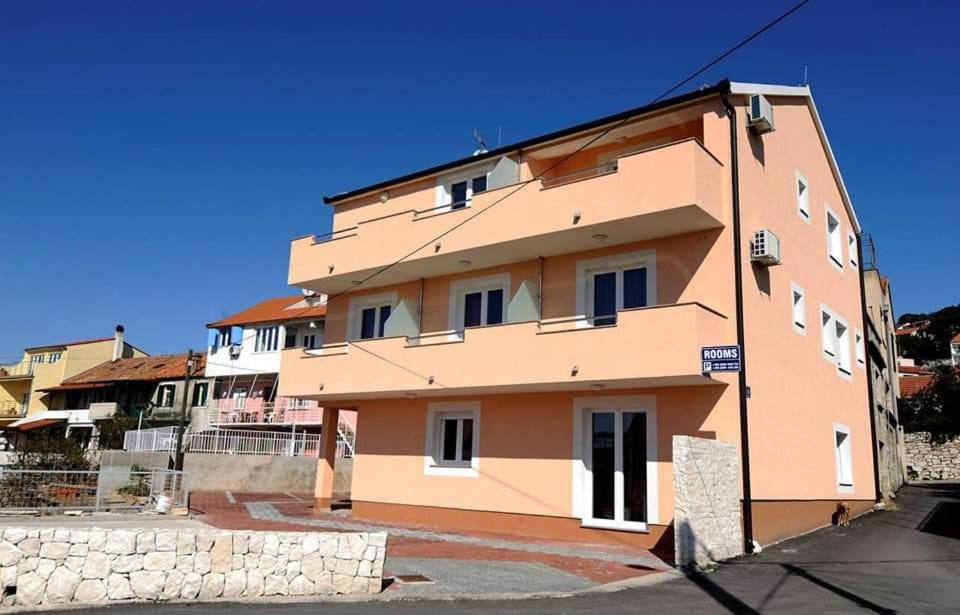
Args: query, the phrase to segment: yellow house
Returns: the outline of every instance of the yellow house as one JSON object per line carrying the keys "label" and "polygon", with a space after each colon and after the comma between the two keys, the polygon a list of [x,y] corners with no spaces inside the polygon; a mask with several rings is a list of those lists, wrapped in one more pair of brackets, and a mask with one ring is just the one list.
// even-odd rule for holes
{"label": "yellow house", "polygon": [[41,391],[59,385],[68,378],[112,359],[126,358],[149,355],[124,341],[124,328],[118,324],[114,336],[109,337],[30,347],[25,349],[23,357],[19,362],[0,366],[0,429],[24,431],[62,421],[79,422],[78,426],[84,426],[83,417],[60,417],[64,408],[52,407],[55,397]]}

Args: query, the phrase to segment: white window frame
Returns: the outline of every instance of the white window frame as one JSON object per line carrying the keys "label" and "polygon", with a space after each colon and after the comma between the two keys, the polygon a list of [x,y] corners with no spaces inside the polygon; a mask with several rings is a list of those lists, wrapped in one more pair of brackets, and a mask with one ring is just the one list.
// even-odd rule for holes
{"label": "white window frame", "polygon": [[[373,308],[379,308],[386,305],[390,305],[391,313],[386,322],[388,323],[395,313],[398,300],[396,291],[367,295],[351,298],[348,308],[347,341],[361,341],[362,313],[364,309]],[[372,339],[380,338],[376,335]],[[385,333],[384,337],[389,337]]]}
{"label": "white window frame", "polygon": [[847,229],[847,239],[848,259],[851,266],[856,270],[859,266],[859,262],[857,241],[855,233],[851,229]]}
{"label": "white window frame", "polygon": [[[160,383],[157,388],[157,398],[156,405],[160,408],[173,408],[176,404],[177,385],[174,383]],[[162,405],[163,399],[163,391],[172,389],[172,393],[170,401],[170,405]]]}
{"label": "white window frame", "polygon": [[[810,208],[810,185],[805,176],[798,170],[795,171],[795,181],[794,188],[797,204],[797,210],[799,218],[809,225],[812,221],[812,216]],[[801,181],[806,188],[803,195],[801,195],[799,188]]]}
{"label": "white window frame", "polygon": [[[573,406],[572,481],[572,515],[580,519],[584,526],[640,532],[649,531],[649,526],[660,523],[659,512],[657,429],[657,418],[656,397],[651,395],[639,396],[604,396],[575,398]],[[646,413],[647,457],[646,473],[647,487],[647,519],[646,523],[634,522],[622,522],[592,519],[591,514],[592,503],[588,496],[592,494],[592,477],[588,469],[590,451],[585,447],[586,419],[594,411],[608,410],[629,411]],[[622,505],[617,504],[618,510],[622,510]],[[622,483],[622,473],[618,479]]]}
{"label": "white window frame", "polygon": [[[851,350],[852,342],[851,337],[851,328],[847,320],[835,313],[834,324],[834,328],[835,346],[837,354],[837,365],[838,373],[843,377],[847,379],[852,378],[853,370],[853,356]],[[836,333],[838,325],[844,328],[843,337]]]}
{"label": "white window frame", "polygon": [[473,198],[473,180],[481,176],[486,176],[489,192],[489,185],[490,175],[496,164],[486,163],[480,166],[476,166],[443,176],[438,176],[437,180],[435,204],[438,212],[445,212],[452,211],[452,185],[466,180],[466,199],[464,209],[471,207]]}
{"label": "white window frame", "polygon": [[508,308],[511,298],[511,277],[509,273],[503,273],[489,276],[459,280],[450,283],[448,299],[448,329],[462,334],[464,328],[465,300],[466,295],[482,291],[482,326],[487,326],[487,313],[488,301],[487,290],[503,290],[503,306],[502,304],[503,324],[509,323]]}
{"label": "white window frame", "polygon": [[[835,269],[842,272],[844,268],[844,263],[843,236],[844,238],[842,219],[828,204],[825,208],[825,227],[827,252],[828,260]],[[835,234],[830,231],[830,222],[831,218],[836,222],[837,226]]]}
{"label": "white window frame", "polygon": [[[852,439],[849,427],[843,424],[837,423],[833,423],[832,438],[833,436],[832,445],[835,459],[836,479],[837,493],[848,494],[854,492],[854,473],[853,462]],[[845,451],[843,446],[838,446],[836,442],[836,437],[838,433],[845,434]],[[845,477],[844,468],[847,472]]]}
{"label": "white window frame", "polygon": [[50,364],[56,363],[58,361],[62,358],[62,351],[56,351],[58,352],[53,352],[49,354],[46,361]]}
{"label": "white window frame", "polygon": [[[427,404],[424,461],[424,474],[429,476],[477,478],[479,476],[480,456],[481,406],[480,401],[460,401],[458,402],[436,402]],[[442,441],[442,420],[452,418],[473,420],[472,449],[472,456],[469,464],[453,464],[440,461]]]}
{"label": "white window frame", "polygon": [[[192,389],[190,393],[191,397],[190,402],[192,408],[201,408],[209,406],[210,394],[210,381],[198,381],[193,384]],[[196,404],[199,389],[204,389],[203,399],[201,404]]]}
{"label": "white window frame", "polygon": [[[827,306],[821,303],[819,315],[821,326],[821,348],[823,358],[835,366],[837,365],[837,353],[835,331],[836,313]],[[824,315],[830,316],[827,323],[822,320]]]}
{"label": "white window frame", "polygon": [[612,255],[579,261],[576,265],[576,294],[578,327],[591,327],[593,316],[593,279],[595,275],[614,271],[618,272],[616,284],[616,312],[623,311],[623,270],[646,267],[646,282],[647,306],[657,305],[656,250],[646,250]]}
{"label": "white window frame", "polygon": [[35,355],[31,355],[30,363],[34,365],[43,363],[45,355],[43,354],[33,354]]}
{"label": "white window frame", "polygon": [[865,345],[865,340],[863,331],[859,329],[855,328],[854,331],[855,357],[857,366],[861,369],[865,369],[865,352],[866,354]]}
{"label": "white window frame", "polygon": [[[806,335],[807,327],[806,302],[806,297],[804,289],[797,283],[791,281],[791,291],[790,300],[792,325],[795,332],[800,335]],[[794,294],[800,295],[799,305],[795,302]]]}
{"label": "white window frame", "polygon": [[268,325],[266,326],[256,327],[254,339],[254,353],[264,353],[275,352],[279,349],[280,325]]}

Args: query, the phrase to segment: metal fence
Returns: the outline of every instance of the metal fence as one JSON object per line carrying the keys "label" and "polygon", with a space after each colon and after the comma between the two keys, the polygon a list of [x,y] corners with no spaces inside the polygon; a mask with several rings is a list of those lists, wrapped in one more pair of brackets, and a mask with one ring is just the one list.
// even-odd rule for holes
{"label": "metal fence", "polygon": [[7,512],[60,512],[68,510],[94,511],[115,510],[142,510],[154,508],[163,495],[170,498],[170,504],[175,507],[187,507],[189,494],[188,473],[164,469],[145,469],[114,468],[97,471],[20,470],[0,469],[0,510]]}
{"label": "metal fence", "polygon": [[[294,456],[319,457],[320,449],[320,434],[218,429],[186,433],[182,443],[186,452],[214,454]],[[124,449],[129,451],[176,453],[177,427],[165,427],[151,429],[127,431],[124,438]],[[347,427],[338,428],[337,458],[351,458],[354,452],[353,431]]]}

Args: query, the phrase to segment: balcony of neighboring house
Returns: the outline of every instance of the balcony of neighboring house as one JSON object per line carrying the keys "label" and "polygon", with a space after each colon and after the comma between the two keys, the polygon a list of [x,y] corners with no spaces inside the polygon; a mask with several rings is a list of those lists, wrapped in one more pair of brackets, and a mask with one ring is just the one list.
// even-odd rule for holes
{"label": "balcony of neighboring house", "polygon": [[[473,191],[452,189],[450,203],[427,209],[412,209],[370,218],[327,235],[303,237],[292,241],[289,283],[329,294],[344,292],[377,271],[377,286],[461,272],[466,262],[475,269],[591,249],[601,237],[607,246],[723,227],[723,164],[695,137],[617,155],[608,159],[598,156],[581,158],[586,164],[580,168],[557,167],[529,185],[518,183],[485,190],[486,184]],[[434,239],[471,218],[470,222],[438,240]],[[383,265],[396,262],[394,266],[382,271]]]}
{"label": "balcony of neighboring house", "polygon": [[33,377],[35,367],[36,363],[32,361],[23,361],[16,363],[0,365],[0,380],[12,380],[29,379]]}
{"label": "balcony of neighboring house", "polygon": [[5,419],[17,419],[26,415],[26,406],[22,401],[9,401],[0,401],[0,420]]}
{"label": "balcony of neighboring house", "polygon": [[212,402],[209,421],[211,425],[225,426],[236,425],[260,425],[297,426],[320,425],[322,421],[323,408],[315,401],[283,397],[273,399],[251,398],[244,396],[234,396]]}
{"label": "balcony of neighboring house", "polygon": [[618,310],[600,317],[578,317],[518,322],[474,327],[461,331],[440,331],[418,336],[381,337],[328,345],[315,350],[293,349],[283,351],[281,386],[284,394],[338,402],[371,398],[431,396],[555,390],[592,390],[718,384],[716,380],[702,373],[700,347],[725,343],[732,337],[727,316],[697,301]]}

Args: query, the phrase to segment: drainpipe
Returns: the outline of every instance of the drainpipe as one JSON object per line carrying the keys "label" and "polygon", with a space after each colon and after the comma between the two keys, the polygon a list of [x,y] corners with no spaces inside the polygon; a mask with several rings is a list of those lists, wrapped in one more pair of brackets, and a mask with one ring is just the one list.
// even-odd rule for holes
{"label": "drainpipe", "polygon": [[738,375],[741,460],[743,491],[743,514],[744,548],[746,553],[752,553],[754,549],[752,509],[752,500],[749,445],[747,368],[744,325],[743,280],[742,264],[740,206],[738,159],[738,131],[736,110],[729,100],[729,81],[722,96],[722,103],[729,117],[731,149],[731,172],[732,194],[735,290],[737,342],[741,350],[741,370]]}
{"label": "drainpipe", "polygon": [[423,307],[424,291],[425,279],[421,277],[420,282],[418,305],[418,326],[417,337],[421,336],[423,332],[422,325]]}
{"label": "drainpipe", "polygon": [[544,257],[538,257],[538,321],[543,321],[543,273]]}
{"label": "drainpipe", "polygon": [[873,475],[875,494],[875,503],[881,502],[883,498],[880,486],[878,451],[879,442],[877,437],[876,410],[872,381],[872,360],[868,347],[869,332],[868,323],[868,315],[865,296],[865,281],[863,267],[863,255],[861,241],[861,233],[857,233],[858,273],[860,289],[860,300],[862,321],[861,325],[863,338],[861,342],[864,348],[866,379],[872,444]]}

